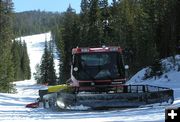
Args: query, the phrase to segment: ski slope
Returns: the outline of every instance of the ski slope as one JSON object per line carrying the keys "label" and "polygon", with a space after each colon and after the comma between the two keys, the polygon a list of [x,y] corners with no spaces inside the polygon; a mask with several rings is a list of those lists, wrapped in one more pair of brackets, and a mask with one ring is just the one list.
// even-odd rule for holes
{"label": "ski slope", "polygon": [[[45,39],[48,42],[52,40],[52,37],[51,32],[47,32],[47,33],[38,34],[34,35],[26,36],[18,38],[15,39],[18,40],[25,41],[27,45],[28,54],[30,59],[31,75],[32,77],[33,75],[33,74],[36,70],[35,71],[35,66],[40,63],[41,59],[44,49],[45,43]],[[58,60],[56,54],[56,49],[54,49],[55,61],[54,60],[56,72],[58,75]]]}
{"label": "ski slope", "polygon": [[[33,78],[31,80],[27,80],[23,81],[15,82],[17,90],[17,94],[8,94],[0,93],[0,122],[29,122],[67,122],[71,121],[76,122],[115,122],[135,122],[133,121],[142,122],[148,121],[155,122],[164,122],[165,118],[165,108],[170,106],[155,106],[157,105],[147,107],[124,109],[96,111],[61,111],[57,112],[46,109],[40,108],[33,109],[25,108],[25,105],[29,103],[34,102],[38,96],[38,90],[43,87],[46,87],[41,85],[37,85]],[[165,86],[174,89],[175,95],[175,100],[172,106],[180,106],[180,72],[178,72],[176,66],[172,71],[172,67],[170,67],[168,72],[166,73],[160,78],[156,80],[154,79],[150,79],[143,81],[142,78],[145,72],[145,69],[143,69],[137,73],[134,77],[133,76],[127,84],[148,84],[161,86]],[[41,34],[23,37],[20,39],[26,41],[29,55],[30,57],[31,66],[32,74],[35,70],[35,65],[40,62],[44,47],[43,46],[44,40],[51,40],[51,33],[49,32],[47,33]],[[169,65],[166,66],[170,66],[171,64],[168,59],[163,61]],[[180,56],[176,56],[177,60],[180,60]],[[57,67],[57,60],[56,62],[56,69]],[[166,74],[169,77],[165,77]]]}

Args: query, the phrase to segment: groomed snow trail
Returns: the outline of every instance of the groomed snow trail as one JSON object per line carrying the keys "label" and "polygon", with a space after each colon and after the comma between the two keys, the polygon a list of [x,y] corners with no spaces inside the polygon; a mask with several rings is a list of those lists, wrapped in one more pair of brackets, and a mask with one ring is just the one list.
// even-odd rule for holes
{"label": "groomed snow trail", "polygon": [[[169,106],[154,106],[139,108],[123,109],[103,111],[64,111],[56,112],[49,110],[41,108],[32,109],[24,107],[26,104],[34,102],[38,96],[38,90],[44,86],[39,85],[33,80],[27,80],[23,81],[15,82],[17,90],[17,94],[8,94],[0,93],[0,122],[38,122],[63,122],[61,121],[70,122],[68,121],[77,122],[108,122],[112,121],[119,122],[143,122],[147,121],[156,122],[164,122],[165,118],[165,108]],[[138,84],[146,84],[150,83],[152,85],[156,85],[169,87],[175,89],[175,100],[173,106],[180,106],[180,72],[171,72],[167,74],[169,79],[163,78],[158,81],[151,80],[146,82],[139,79],[142,77],[143,71],[138,72],[128,83],[135,84],[135,81],[140,81]],[[40,62],[40,59],[43,52],[43,45],[45,38],[47,41],[51,39],[51,33],[49,32],[47,33],[23,37],[21,39],[26,41],[30,58],[31,64],[32,74],[35,70],[35,65]]]}

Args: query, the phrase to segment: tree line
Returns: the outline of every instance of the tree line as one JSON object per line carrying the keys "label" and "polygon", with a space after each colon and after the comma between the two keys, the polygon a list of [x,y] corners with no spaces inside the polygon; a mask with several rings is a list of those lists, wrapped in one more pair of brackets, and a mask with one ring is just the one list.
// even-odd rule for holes
{"label": "tree line", "polygon": [[15,36],[13,29],[13,2],[10,0],[0,0],[0,92],[12,92],[16,89],[13,88],[13,81],[20,80],[29,79],[30,77],[30,73],[29,60],[27,52],[27,48],[25,42],[22,43],[20,42],[13,41]]}
{"label": "tree line", "polygon": [[36,34],[43,33],[50,31],[56,24],[56,20],[61,21],[58,19],[61,14],[57,12],[57,13],[43,11],[37,10],[31,10],[33,11],[28,11],[16,13],[14,13],[13,22],[13,29],[17,37],[18,36],[23,36]]}
{"label": "tree line", "polygon": [[71,49],[76,46],[83,47],[93,47],[105,45],[110,46],[120,46],[124,48],[125,56],[125,61],[130,67],[130,74],[132,75],[136,72],[143,67],[153,65],[154,62],[168,56],[174,55],[179,52],[180,40],[180,7],[179,9],[180,1],[178,0],[123,0],[113,0],[111,5],[108,4],[108,0],[81,0],[81,11],[77,14],[74,9],[70,5],[67,10],[67,11],[63,13],[63,17],[59,22],[55,28],[54,26],[53,32],[55,36],[56,43],[60,52],[60,83],[65,82],[70,76],[70,68],[69,63],[71,60]]}
{"label": "tree line", "polygon": [[14,81],[18,81],[28,79],[32,78],[31,77],[31,71],[30,67],[29,63],[30,65],[30,60],[28,55],[27,48],[25,41],[22,42],[21,40],[14,40],[12,44],[12,58],[14,65]]}

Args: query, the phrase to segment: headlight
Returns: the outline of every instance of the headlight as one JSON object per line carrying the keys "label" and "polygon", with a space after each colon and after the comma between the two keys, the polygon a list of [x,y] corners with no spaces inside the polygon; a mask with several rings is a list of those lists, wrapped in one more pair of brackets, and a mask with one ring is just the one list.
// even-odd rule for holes
{"label": "headlight", "polygon": [[61,108],[65,108],[65,106],[64,102],[60,99],[57,100],[57,105]]}

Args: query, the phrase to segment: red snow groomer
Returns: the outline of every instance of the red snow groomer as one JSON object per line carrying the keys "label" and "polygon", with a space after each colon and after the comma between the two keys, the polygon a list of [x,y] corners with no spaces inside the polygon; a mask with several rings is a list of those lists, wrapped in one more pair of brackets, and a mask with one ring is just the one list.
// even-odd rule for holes
{"label": "red snow groomer", "polygon": [[125,83],[126,79],[125,74],[125,68],[123,60],[122,49],[119,47],[102,47],[100,48],[74,48],[72,51],[73,58],[71,68],[71,76],[70,85],[73,86],[78,87],[78,90],[83,91],[93,91],[98,92],[105,91],[105,92],[111,89],[115,86],[120,86]]}
{"label": "red snow groomer", "polygon": [[[66,85],[59,85],[59,89],[57,91],[57,86],[55,86],[56,90],[50,90],[45,94],[41,94],[44,92],[40,90],[40,97],[43,101],[48,101],[49,107],[56,107],[64,109],[73,106],[78,106],[80,105],[87,106],[94,109],[105,108],[131,107],[136,107],[145,105],[149,104],[160,103],[166,102],[170,104],[172,103],[174,99],[173,94],[173,90],[167,88],[154,86],[144,85],[125,85],[126,79],[126,72],[129,67],[124,64],[123,55],[123,50],[119,47],[107,47],[103,46],[98,48],[79,48],[79,47],[72,49],[71,77],[70,80],[68,80]],[[50,88],[53,89],[53,87]]]}

